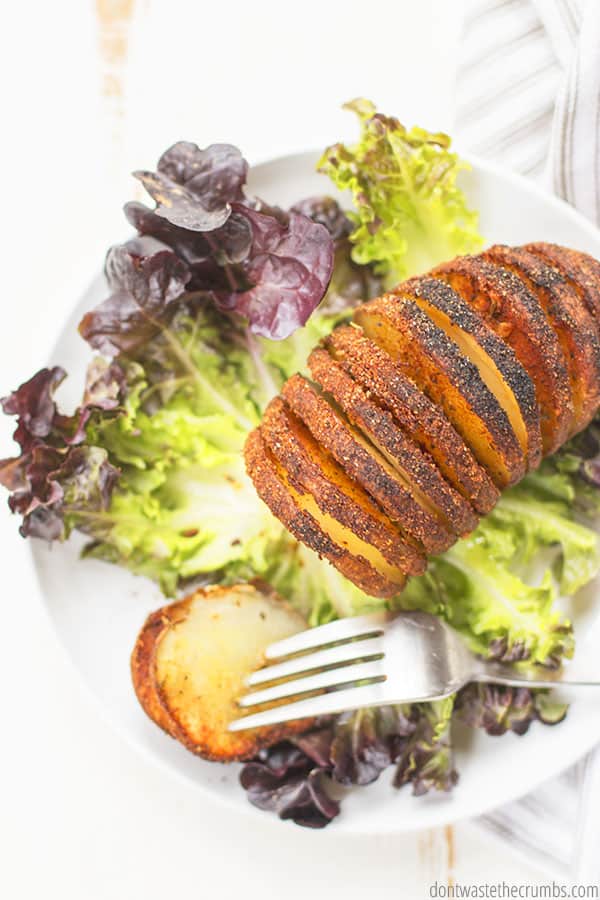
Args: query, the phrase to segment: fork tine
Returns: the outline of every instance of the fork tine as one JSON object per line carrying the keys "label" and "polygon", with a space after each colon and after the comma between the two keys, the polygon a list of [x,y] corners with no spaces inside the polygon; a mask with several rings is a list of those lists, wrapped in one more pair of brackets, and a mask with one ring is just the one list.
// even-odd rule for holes
{"label": "fork tine", "polygon": [[383,640],[380,636],[369,640],[347,642],[323,651],[296,656],[283,662],[270,665],[256,671],[246,678],[245,683],[250,687],[262,684],[286,677],[303,673],[328,666],[339,665],[361,659],[365,659],[383,653]]}
{"label": "fork tine", "polygon": [[359,637],[381,630],[390,614],[386,612],[379,612],[371,614],[338,620],[315,628],[311,628],[270,645],[267,649],[265,655],[267,659],[276,659],[303,651],[316,649],[325,644]]}
{"label": "fork tine", "polygon": [[381,658],[379,659],[322,672],[282,683],[272,687],[261,690],[255,691],[240,698],[238,705],[244,708],[296,696],[306,692],[332,688],[360,680],[385,676]]}
{"label": "fork tine", "polygon": [[391,702],[386,691],[384,681],[368,684],[330,692],[304,700],[278,706],[271,709],[246,716],[231,722],[228,727],[228,731],[233,732],[302,718],[328,715],[362,707],[384,705]]}

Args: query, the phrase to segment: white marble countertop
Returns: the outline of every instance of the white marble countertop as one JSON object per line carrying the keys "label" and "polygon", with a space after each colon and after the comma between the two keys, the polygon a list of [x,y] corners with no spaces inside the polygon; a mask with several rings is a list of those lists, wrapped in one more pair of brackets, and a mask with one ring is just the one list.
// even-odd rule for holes
{"label": "white marble countertop", "polygon": [[[436,0],[305,1],[301,4],[255,2],[203,3],[179,0],[57,0],[53,3],[13,4],[4,8],[3,86],[3,317],[0,332],[0,395],[20,383],[40,365],[67,312],[102,261],[105,248],[127,233],[120,205],[135,195],[131,169],[152,166],[162,149],[182,137],[203,144],[222,139],[239,144],[250,162],[352,136],[352,119],[339,108],[343,101],[362,94],[406,121],[439,130],[451,128],[453,63],[456,41],[455,4]],[[136,755],[104,722],[62,652],[43,612],[26,547],[2,501],[0,513],[5,631],[0,666],[4,688],[1,784],[3,836],[0,893],[11,900],[42,897],[48,900],[133,900],[183,896],[321,898],[426,898],[434,880],[536,882],[539,874],[467,825],[400,837],[348,839],[277,826],[269,819],[251,828]],[[6,452],[12,423],[1,420],[0,437]]]}

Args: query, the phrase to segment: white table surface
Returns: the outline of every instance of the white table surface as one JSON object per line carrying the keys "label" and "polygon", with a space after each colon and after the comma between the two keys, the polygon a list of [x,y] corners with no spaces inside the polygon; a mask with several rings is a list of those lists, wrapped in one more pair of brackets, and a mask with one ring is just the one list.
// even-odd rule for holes
{"label": "white table surface", "polygon": [[[377,0],[287,3],[183,0],[36,0],[4,7],[0,64],[3,88],[2,196],[2,326],[0,330],[0,396],[31,375],[42,363],[66,313],[101,262],[106,247],[127,233],[120,205],[136,193],[130,170],[153,166],[160,152],[178,138],[205,143],[226,139],[239,145],[251,162],[352,136],[353,120],[338,107],[356,94],[372,98],[384,110],[435,130],[451,128],[457,3],[440,0]],[[320,898],[426,898],[433,880],[536,882],[539,874],[467,825],[400,837],[341,839],[278,824],[265,814],[264,827],[231,816],[136,755],[104,722],[63,654],[46,620],[24,543],[1,498],[0,523],[4,636],[0,661],[3,688],[1,796],[0,897],[54,900],[132,900],[184,896]],[[7,455],[11,421],[0,420],[1,455]]]}

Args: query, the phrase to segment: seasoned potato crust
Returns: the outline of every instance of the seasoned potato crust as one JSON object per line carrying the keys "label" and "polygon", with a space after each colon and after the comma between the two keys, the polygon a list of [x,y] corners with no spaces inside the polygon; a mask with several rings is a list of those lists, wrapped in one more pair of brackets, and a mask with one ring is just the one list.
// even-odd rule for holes
{"label": "seasoned potato crust", "polygon": [[364,434],[413,486],[421,505],[440,518],[454,535],[466,535],[475,528],[478,520],[469,504],[445,482],[434,462],[420,450],[418,446],[406,436],[390,414],[371,400],[364,391],[324,349],[317,349],[309,356],[308,365],[314,380],[332,398],[352,424]]}
{"label": "seasoned potato crust", "polygon": [[460,348],[477,367],[488,389],[492,391],[505,412],[528,460],[528,469],[536,469],[541,460],[542,450],[540,415],[533,383],[515,356],[514,352],[448,284],[433,278],[424,276],[406,281],[394,292],[403,297],[410,297]]}
{"label": "seasoned potato crust", "polygon": [[564,276],[577,292],[580,299],[592,316],[600,333],[600,263],[592,257],[587,254],[557,245],[543,242],[537,242],[524,245],[523,249],[530,252],[545,262]]}
{"label": "seasoned potato crust", "polygon": [[374,569],[368,561],[351,553],[342,545],[333,540],[314,517],[299,505],[300,498],[286,482],[282,469],[278,468],[258,430],[249,434],[244,450],[247,470],[260,497],[294,537],[331,563],[346,577],[367,593],[378,597],[392,597],[400,591],[400,585],[390,581]]}
{"label": "seasoned potato crust", "polygon": [[287,381],[282,391],[282,395],[287,404],[312,433],[315,438],[346,470],[352,479],[361,485],[400,528],[403,533],[423,547],[427,553],[435,553],[448,546],[451,537],[449,532],[438,519],[419,504],[410,487],[377,450],[359,435],[320,392],[303,377],[296,375]]}
{"label": "seasoned potato crust", "polygon": [[485,320],[514,351],[518,359],[533,381],[540,410],[544,453],[551,453],[568,438],[573,418],[573,405],[566,362],[558,339],[537,299],[516,275],[480,257],[460,257],[435,269],[432,274],[448,282],[463,299],[481,313]]}
{"label": "seasoned potato crust", "polygon": [[477,513],[484,514],[491,511],[500,494],[483,467],[478,463],[464,440],[454,428],[440,407],[430,400],[402,370],[392,357],[366,336],[358,325],[337,327],[325,341],[325,346],[344,369],[378,405],[392,414],[405,433],[425,452],[431,456],[446,479],[462,496],[468,499]]}
{"label": "seasoned potato crust", "polygon": [[506,414],[481,378],[477,368],[413,301],[399,302],[395,295],[385,295],[358,308],[355,312],[355,318],[369,336],[400,363],[405,371],[430,398],[441,406],[449,419],[471,448],[476,457],[499,487],[504,487],[519,480],[525,474],[525,457]]}
{"label": "seasoned potato crust", "polygon": [[174,738],[175,726],[166,707],[162,704],[158,690],[158,684],[155,674],[155,651],[165,630],[186,616],[187,602],[181,601],[160,609],[150,614],[138,636],[131,658],[131,671],[134,688],[140,704],[149,717],[168,734]]}
{"label": "seasoned potato crust", "polygon": [[312,723],[306,720],[235,733],[227,732],[227,724],[239,716],[236,700],[244,691],[244,678],[265,663],[264,651],[269,644],[304,629],[306,625],[302,617],[270,591],[248,584],[202,589],[151,614],[141,630],[132,654],[131,669],[134,688],[141,705],[150,718],[193,753],[214,761],[226,762],[251,758],[262,748],[306,730]]}
{"label": "seasoned potato crust", "polygon": [[306,491],[314,497],[320,509],[354,532],[357,537],[376,548],[390,567],[398,567],[403,573],[417,574],[425,571],[425,558],[415,547],[403,540],[399,532],[359,485],[353,482],[331,456],[325,453],[306,427],[288,410],[281,398],[275,397],[266,409],[261,428],[261,434],[269,449],[284,469],[292,485],[301,493]]}
{"label": "seasoned potato crust", "polygon": [[581,300],[574,285],[558,270],[545,262],[543,256],[537,256],[525,249],[497,245],[490,248],[483,254],[485,258],[506,268],[522,279],[530,291],[536,295],[557,335],[567,364],[574,408],[574,417],[571,427],[571,433],[575,433],[587,426],[594,415],[600,402],[600,340],[597,327],[589,310]]}

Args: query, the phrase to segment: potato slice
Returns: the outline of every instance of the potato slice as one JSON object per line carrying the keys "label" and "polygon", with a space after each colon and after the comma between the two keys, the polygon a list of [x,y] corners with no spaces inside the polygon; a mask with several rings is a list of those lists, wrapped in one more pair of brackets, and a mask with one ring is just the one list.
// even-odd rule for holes
{"label": "potato slice", "polygon": [[403,430],[423,451],[431,456],[448,482],[471,503],[476,512],[484,514],[490,511],[498,500],[499,493],[485,470],[475,459],[471,451],[440,408],[423,393],[390,356],[367,337],[358,325],[337,327],[324,342],[328,350],[350,376],[384,409],[391,413]]}
{"label": "potato slice", "polygon": [[525,458],[506,414],[480,377],[478,369],[428,316],[412,301],[399,303],[394,295],[387,295],[357,308],[354,319],[364,328],[365,333],[395,358],[404,370],[431,399],[440,405],[454,426],[471,448],[478,461],[485,467],[497,486],[505,487],[519,480],[525,474]]}
{"label": "potato slice", "polygon": [[445,482],[434,462],[420,450],[416,444],[407,437],[388,412],[380,408],[365,392],[324,349],[317,349],[310,354],[308,361],[309,369],[315,381],[326,394],[330,395],[350,422],[365,436],[412,487],[415,496],[421,505],[442,522],[456,536],[466,535],[476,527],[478,520],[470,505]]}
{"label": "potato slice", "polygon": [[349,529],[345,529],[330,518],[320,514],[313,498],[294,489],[286,479],[285,473],[272,456],[258,429],[248,436],[244,450],[247,470],[259,495],[273,513],[296,539],[327,560],[345,576],[367,594],[378,597],[392,597],[399,593],[403,585],[399,582],[392,582],[375,569],[367,559],[343,545],[344,540],[368,552],[366,542],[360,545],[354,540]]}
{"label": "potato slice", "polygon": [[532,253],[554,268],[563,275],[576,290],[581,301],[592,315],[598,329],[600,329],[600,263],[591,256],[582,252],[545,242],[535,242],[523,246],[523,249]]}
{"label": "potato slice", "polygon": [[536,295],[558,337],[567,365],[574,408],[574,417],[571,427],[571,433],[575,433],[586,427],[595,414],[600,402],[600,340],[596,324],[587,307],[582,303],[575,287],[558,270],[545,262],[542,256],[537,256],[522,248],[513,248],[502,245],[490,247],[482,256],[511,271],[521,279],[532,293]]}
{"label": "potato slice", "polygon": [[411,486],[378,451],[375,447],[359,434],[317,389],[301,376],[295,375],[283,386],[282,395],[287,404],[306,426],[316,439],[338,462],[353,480],[362,486],[399,527],[403,533],[419,543],[427,553],[439,552],[454,543],[454,538],[438,519],[420,505]]}
{"label": "potato slice", "polygon": [[514,352],[450,286],[439,280],[423,276],[401,284],[393,293],[405,297],[410,297],[460,349],[476,366],[483,381],[505,411],[527,459],[529,469],[537,468],[541,460],[542,450],[540,423],[540,413],[533,383],[515,356]]}
{"label": "potato slice", "polygon": [[485,320],[512,349],[534,383],[541,416],[541,426],[544,453],[551,453],[568,438],[574,413],[566,361],[556,334],[538,300],[514,274],[479,257],[460,257],[437,268],[430,274],[448,282],[463,299],[482,314]]}
{"label": "potato slice", "polygon": [[274,456],[286,472],[286,478],[299,493],[308,493],[313,496],[322,514],[326,514],[351,531],[356,538],[369,545],[368,557],[373,566],[393,581],[404,582],[406,574],[421,574],[426,566],[424,555],[414,546],[408,543],[360,486],[353,482],[335,460],[322,449],[305,426],[294,416],[278,396],[273,399],[265,411],[260,434]]}
{"label": "potato slice", "polygon": [[149,717],[171,737],[175,736],[174,724],[167,709],[163,706],[158,691],[158,683],[155,676],[155,659],[154,655],[157,644],[169,622],[176,622],[178,617],[183,617],[185,613],[180,603],[173,603],[150,614],[138,636],[131,658],[131,671],[134,688],[140,704]]}
{"label": "potato slice", "polygon": [[131,659],[133,684],[140,703],[149,717],[191,751],[209,760],[226,762],[251,758],[264,747],[311,727],[310,719],[280,725],[234,733],[227,732],[228,723],[241,716],[236,700],[245,692],[244,680],[250,673],[265,664],[264,650],[270,644],[307,628],[302,617],[273,593],[248,584],[229,587],[215,587],[199,590],[182,600],[164,607],[149,616],[138,637]]}

